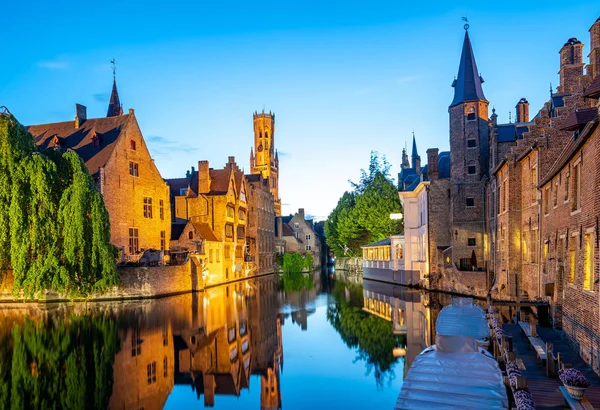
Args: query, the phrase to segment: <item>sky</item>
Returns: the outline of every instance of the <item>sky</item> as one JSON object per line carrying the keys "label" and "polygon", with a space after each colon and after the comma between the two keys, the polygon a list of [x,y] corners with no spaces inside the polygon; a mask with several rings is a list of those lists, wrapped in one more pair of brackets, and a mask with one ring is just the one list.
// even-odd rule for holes
{"label": "sky", "polygon": [[132,107],[155,162],[164,178],[181,177],[200,160],[209,160],[211,167],[220,168],[234,155],[239,166],[249,172],[249,152],[253,142],[252,113],[264,110],[276,113],[275,145],[280,156],[280,194],[285,215],[301,208],[317,218],[325,218],[349,186],[348,180],[358,180],[361,168],[367,168],[372,149],[387,157],[397,180],[403,147],[410,144],[414,130],[422,163],[426,161],[426,148],[449,149],[448,108],[453,96],[452,81],[457,73],[464,33],[462,17],[466,15],[478,68],[485,81],[483,91],[503,123],[515,115],[515,105],[522,96],[530,101],[532,117],[548,98],[550,85],[558,85],[559,48],[572,36],[584,42],[584,55],[589,54],[589,28],[600,15],[600,2],[584,0],[573,3],[561,1],[452,2],[359,1],[224,1],[164,2],[122,0],[118,2],[16,1],[3,3],[0,21],[3,35],[0,56],[0,106],[6,106],[23,125],[73,120],[76,102],[88,106],[88,118],[105,116],[112,85],[111,58],[116,58],[118,90],[125,112]]}

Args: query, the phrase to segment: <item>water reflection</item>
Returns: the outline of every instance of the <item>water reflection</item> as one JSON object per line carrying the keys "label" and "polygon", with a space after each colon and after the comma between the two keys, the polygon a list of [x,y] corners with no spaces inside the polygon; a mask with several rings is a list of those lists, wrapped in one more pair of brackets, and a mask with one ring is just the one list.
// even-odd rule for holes
{"label": "water reflection", "polygon": [[[437,311],[450,299],[371,281],[362,282],[362,277],[338,272],[321,275],[317,273],[300,278],[272,276],[254,279],[210,289],[205,292],[155,300],[90,304],[20,305],[0,309],[0,408],[30,408],[159,409],[178,406],[279,409],[305,408],[308,390],[318,395],[322,403],[331,407],[343,406],[343,400],[350,400],[345,407],[393,407],[404,373],[395,371],[398,364],[407,370],[414,357],[432,342]],[[394,357],[393,350],[398,347],[406,348],[405,358]],[[341,399],[336,390],[361,392]],[[284,341],[289,366],[284,377]]]}

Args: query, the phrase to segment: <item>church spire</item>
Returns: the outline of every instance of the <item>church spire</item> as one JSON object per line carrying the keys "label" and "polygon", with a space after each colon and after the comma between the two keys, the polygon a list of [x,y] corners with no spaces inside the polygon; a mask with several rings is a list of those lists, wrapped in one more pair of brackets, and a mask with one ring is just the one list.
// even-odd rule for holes
{"label": "church spire", "polygon": [[416,158],[419,158],[419,154],[418,156],[416,141],[414,131],[413,132],[412,150],[411,157],[414,162],[415,157]]}
{"label": "church spire", "polygon": [[113,85],[107,113],[107,117],[110,117],[123,115],[123,110],[120,101],[117,89],[116,80],[116,64],[114,59],[111,61],[113,73]]}
{"label": "church spire", "polygon": [[454,98],[450,106],[454,106],[463,102],[480,100],[487,101],[484,95],[482,87],[483,78],[479,75],[468,32],[468,27],[466,24],[465,29],[466,29],[459,68],[458,76],[454,81],[452,85],[455,89]]}

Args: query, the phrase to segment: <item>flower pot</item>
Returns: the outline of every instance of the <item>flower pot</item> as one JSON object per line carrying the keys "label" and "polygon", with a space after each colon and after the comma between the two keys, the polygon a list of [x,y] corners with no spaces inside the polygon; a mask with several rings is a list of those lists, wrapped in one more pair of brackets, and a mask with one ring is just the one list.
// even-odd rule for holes
{"label": "flower pot", "polygon": [[584,393],[587,388],[571,386],[565,385],[566,388],[569,394],[573,399],[578,400],[578,401],[582,399],[584,395]]}

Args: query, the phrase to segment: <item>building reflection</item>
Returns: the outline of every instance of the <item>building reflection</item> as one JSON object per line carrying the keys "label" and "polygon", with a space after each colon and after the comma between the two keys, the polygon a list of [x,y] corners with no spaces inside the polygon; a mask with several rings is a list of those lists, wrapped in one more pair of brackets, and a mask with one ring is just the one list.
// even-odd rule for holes
{"label": "building reflection", "polygon": [[[284,318],[279,312],[278,277],[267,277],[209,289],[200,294],[187,295],[153,302],[149,312],[136,312],[141,324],[130,323],[121,333],[122,350],[114,357],[114,387],[109,409],[162,409],[174,386],[188,386],[205,407],[215,407],[215,398],[220,395],[239,396],[244,389],[249,389],[252,375],[255,382],[260,380],[260,409],[281,409],[282,403],[280,384],[280,373],[283,367],[282,327]],[[175,316],[179,312],[188,312],[176,322],[167,319],[171,314]],[[169,323],[162,328],[153,323]]]}
{"label": "building reflection", "polygon": [[388,321],[392,323],[392,329],[394,334],[406,336],[406,353],[404,363],[404,374],[406,374],[415,357],[431,344],[433,339],[432,317],[430,305],[429,295],[408,288],[371,281],[363,281],[363,293],[364,301],[363,310]]}

